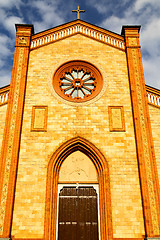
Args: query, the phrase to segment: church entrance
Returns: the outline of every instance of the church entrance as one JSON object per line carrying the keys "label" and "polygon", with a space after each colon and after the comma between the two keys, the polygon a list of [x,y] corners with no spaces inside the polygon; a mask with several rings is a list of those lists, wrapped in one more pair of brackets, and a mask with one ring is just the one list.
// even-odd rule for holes
{"label": "church entrance", "polygon": [[91,186],[64,186],[60,191],[59,196],[58,227],[58,240],[99,240],[98,221],[98,205],[97,203],[98,199],[96,190]]}
{"label": "church entrance", "polygon": [[112,213],[110,193],[110,189],[109,170],[107,161],[98,149],[92,144],[83,138],[77,137],[68,141],[58,148],[56,152],[53,155],[49,163],[47,171],[47,180],[45,218],[45,240],[106,240],[113,239],[112,220]]}

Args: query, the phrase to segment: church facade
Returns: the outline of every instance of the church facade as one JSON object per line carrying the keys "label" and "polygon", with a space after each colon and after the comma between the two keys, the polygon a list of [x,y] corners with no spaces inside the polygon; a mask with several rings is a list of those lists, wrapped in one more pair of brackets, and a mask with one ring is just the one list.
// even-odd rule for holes
{"label": "church facade", "polygon": [[47,240],[90,239],[96,240],[141,239],[160,239],[160,191],[159,187],[160,171],[160,91],[145,85],[139,39],[140,26],[123,26],[121,35],[106,30],[81,20],[76,20],[34,35],[33,25],[16,25],[16,41],[13,67],[10,86],[5,87],[0,89],[0,165],[1,169],[0,184],[0,238],[5,239]]}

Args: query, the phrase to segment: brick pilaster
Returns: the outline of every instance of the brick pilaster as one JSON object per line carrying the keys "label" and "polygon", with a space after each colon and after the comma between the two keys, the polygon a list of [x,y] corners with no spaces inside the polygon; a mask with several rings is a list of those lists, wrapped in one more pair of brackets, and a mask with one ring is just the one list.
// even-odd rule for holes
{"label": "brick pilaster", "polygon": [[152,135],[147,102],[144,78],[140,48],[139,38],[139,34],[140,26],[123,26],[122,31],[123,36],[124,34],[126,45],[126,53],[128,65],[128,70],[130,85],[133,112],[134,120],[136,143],[139,168],[139,173],[140,177],[142,198],[144,215],[144,220],[146,232],[146,237],[156,237],[160,236],[160,207],[158,175],[156,165]]}
{"label": "brick pilaster", "polygon": [[33,25],[22,25],[19,24],[15,26],[17,31],[16,38],[16,42],[14,59],[11,80],[9,97],[6,118],[2,147],[2,152],[0,162],[0,169],[1,173],[0,182],[0,236],[3,238],[9,238],[10,236],[13,208],[16,180],[19,152],[20,139],[21,135],[21,130],[23,110],[26,84],[26,80],[28,65],[30,42],[31,35],[33,31]]}

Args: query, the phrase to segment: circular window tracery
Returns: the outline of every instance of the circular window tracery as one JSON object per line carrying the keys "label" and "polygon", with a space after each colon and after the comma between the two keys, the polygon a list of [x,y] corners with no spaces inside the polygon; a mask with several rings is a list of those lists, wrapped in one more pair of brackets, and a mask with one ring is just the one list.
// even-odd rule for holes
{"label": "circular window tracery", "polygon": [[76,102],[82,102],[87,101],[93,98],[100,92],[102,88],[103,82],[101,74],[97,68],[91,64],[87,62],[81,61],[71,61],[59,67],[56,71],[53,77],[53,86],[57,94],[61,96],[63,98],[69,101]]}

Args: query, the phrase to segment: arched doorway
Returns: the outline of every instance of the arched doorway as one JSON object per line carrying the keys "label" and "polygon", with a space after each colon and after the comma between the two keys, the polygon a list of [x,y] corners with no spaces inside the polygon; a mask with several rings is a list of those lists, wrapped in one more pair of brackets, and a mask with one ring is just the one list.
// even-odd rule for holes
{"label": "arched doorway", "polygon": [[[57,202],[57,196],[59,196],[58,189],[58,184],[61,184],[62,177],[60,169],[63,169],[63,163],[66,158],[73,153],[78,151],[85,155],[90,159],[91,163],[91,168],[95,168],[97,183],[99,186],[99,202],[98,206],[99,208],[100,230],[101,240],[111,239],[113,238],[112,227],[111,201],[110,190],[109,170],[107,162],[101,152],[92,144],[88,141],[80,137],[78,137],[70,140],[63,144],[53,155],[49,163],[48,167],[47,180],[46,197],[45,220],[45,239],[56,240],[57,234],[57,230],[58,218],[59,214],[58,209],[59,199]],[[92,185],[95,183],[95,179],[91,185],[91,178],[88,183],[88,185],[90,181],[90,186],[86,186],[87,182],[86,180],[82,183],[84,184],[83,189],[81,188],[78,194],[81,192],[90,192],[89,194],[91,198],[95,198],[96,194]],[[78,175],[84,178],[85,174],[81,167],[81,173]],[[78,169],[76,169],[70,174],[78,174]],[[74,187],[73,192],[77,191]],[[62,183],[65,183],[64,178]],[[68,192],[72,189],[67,189]],[[75,183],[78,182],[76,178]],[[72,187],[68,185],[69,188]]]}
{"label": "arched doorway", "polygon": [[60,168],[59,174],[58,187],[58,205],[57,210],[58,214],[57,219],[57,235],[56,239],[59,240],[100,240],[100,232],[99,209],[99,193],[98,178],[96,169],[93,163],[89,157],[84,153],[78,150],[69,155],[63,162]]}

